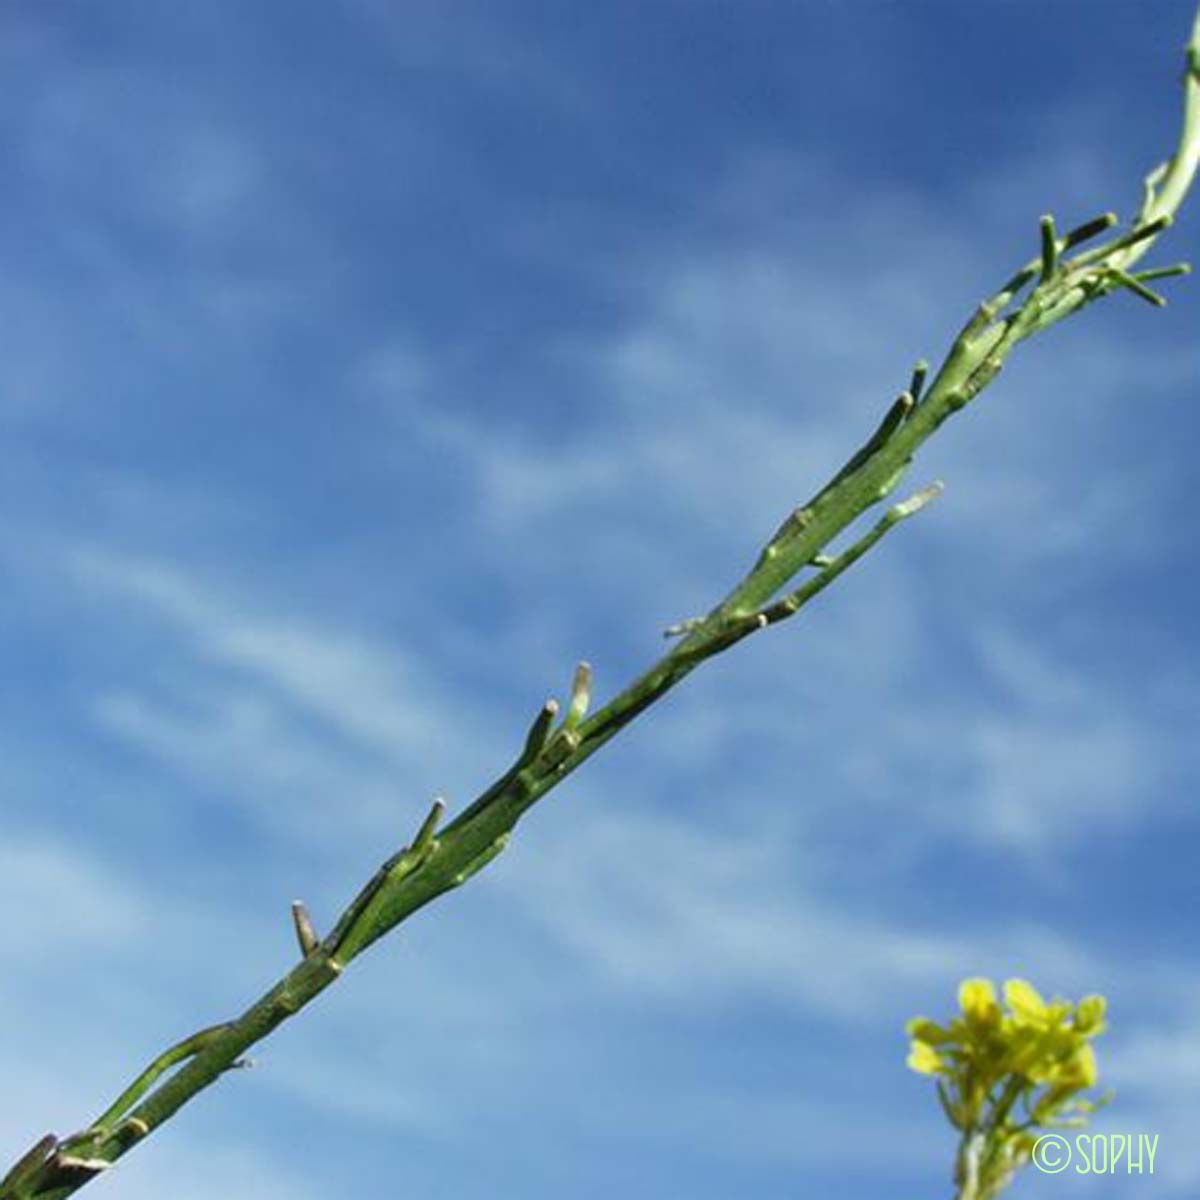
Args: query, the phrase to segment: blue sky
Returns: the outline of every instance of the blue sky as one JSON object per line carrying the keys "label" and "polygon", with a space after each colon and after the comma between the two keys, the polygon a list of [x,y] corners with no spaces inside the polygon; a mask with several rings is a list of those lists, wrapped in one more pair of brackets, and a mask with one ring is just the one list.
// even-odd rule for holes
{"label": "blue sky", "polygon": [[[589,658],[603,699],[662,651],[661,629],[724,595],[784,514],[845,460],[924,356],[936,360],[972,306],[1033,252],[1041,212],[1069,223],[1137,205],[1142,175],[1173,148],[1190,3],[844,2],[469,3],[17,3],[2,12],[0,395],[4,665],[0,887],[9,947],[0,1004],[0,1143],[11,1156],[45,1132],[84,1125],[159,1048],[248,1004],[293,961],[287,903],[302,895],[322,928],[442,793],[456,809],[506,766],[531,714]],[[357,962],[341,984],[95,1186],[97,1196],[307,1200],[331,1195],[741,1197],[946,1195],[952,1143],[927,1082],[904,1070],[906,1017],[947,1011],[962,976],[1027,976],[1048,993],[1109,995],[1113,1029],[1099,1044],[1103,1076],[1120,1094],[1103,1128],[1161,1135],[1154,1195],[1192,1195],[1200,1181],[1200,959],[1195,942],[1200,626],[1193,483],[1200,296],[1193,281],[1171,282],[1164,313],[1119,295],[1021,349],[1000,381],[931,443],[909,474],[914,487],[942,477],[947,493],[798,618],[708,665],[544,801],[494,867]],[[1149,1181],[1029,1178],[1019,1195],[1142,1197]],[[1194,202],[1155,261],[1198,256]]]}

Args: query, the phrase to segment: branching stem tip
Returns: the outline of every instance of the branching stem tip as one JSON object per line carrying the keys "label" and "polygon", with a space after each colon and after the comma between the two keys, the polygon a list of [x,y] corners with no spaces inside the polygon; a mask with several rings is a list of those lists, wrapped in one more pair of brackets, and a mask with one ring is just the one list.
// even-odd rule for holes
{"label": "branching stem tip", "polygon": [[306,958],[316,950],[320,943],[320,939],[316,933],[305,904],[300,900],[294,900],[291,906],[294,927],[301,950],[302,956]]}

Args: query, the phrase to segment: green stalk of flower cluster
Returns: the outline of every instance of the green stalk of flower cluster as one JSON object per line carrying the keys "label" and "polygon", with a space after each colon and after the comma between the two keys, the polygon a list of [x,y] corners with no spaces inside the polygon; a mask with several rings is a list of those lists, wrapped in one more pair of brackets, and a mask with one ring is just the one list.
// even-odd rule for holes
{"label": "green stalk of flower cluster", "polygon": [[1183,130],[1175,155],[1147,178],[1143,203],[1129,229],[1086,251],[1074,251],[1111,230],[1118,220],[1110,213],[1059,236],[1050,217],[1042,220],[1040,253],[972,314],[926,390],[927,365],[920,362],[873,434],[820,491],[786,517],[743,580],[708,615],[685,622],[675,647],[590,717],[591,670],[584,663],[577,669],[566,714],[551,700],[537,714],[513,766],[450,823],[439,829],[445,806],[437,800],[411,843],[383,864],[322,940],[300,904],[292,910],[302,956],[297,966],[240,1016],[194,1035],[161,1053],[99,1118],[75,1135],[42,1138],[0,1182],[0,1200],[60,1200],[87,1184],[227,1071],[239,1065],[248,1050],[340,977],[353,958],[431,900],[462,885],[503,851],[518,820],[532,805],[696,667],[743,639],[793,616],[891,530],[938,494],[937,483],[892,506],[868,531],[841,551],[826,552],[836,537],[892,491],[926,438],[992,381],[1015,346],[1112,291],[1126,290],[1157,305],[1164,302],[1149,283],[1188,270],[1182,265],[1134,274],[1131,269],[1170,223],[1192,182],[1200,157],[1200,12],[1187,49]]}

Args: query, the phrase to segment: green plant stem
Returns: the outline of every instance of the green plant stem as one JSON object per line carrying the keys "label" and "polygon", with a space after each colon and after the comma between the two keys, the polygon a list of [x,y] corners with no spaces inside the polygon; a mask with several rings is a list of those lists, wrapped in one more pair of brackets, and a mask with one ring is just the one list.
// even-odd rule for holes
{"label": "green plant stem", "polygon": [[[1148,177],[1144,202],[1130,230],[1097,248],[1071,258],[1063,255],[1111,228],[1115,219],[1107,214],[1059,238],[1050,219],[1042,220],[1040,253],[978,309],[955,340],[928,390],[921,396],[926,364],[917,365],[909,389],[889,408],[878,429],[822,489],[785,519],[743,580],[643,675],[589,717],[590,669],[578,671],[567,715],[556,729],[557,704],[550,702],[536,715],[523,749],[511,768],[445,828],[437,830],[443,807],[437,802],[410,845],[388,860],[346,909],[328,937],[317,942],[300,905],[295,914],[303,955],[298,965],[239,1017],[194,1035],[161,1054],[90,1127],[61,1141],[48,1134],[0,1182],[0,1200],[60,1200],[80,1189],[236,1064],[250,1048],[330,986],[354,957],[430,901],[462,884],[501,853],[519,819],[531,806],[701,663],[771,624],[788,619],[936,493],[936,486],[890,508],[869,532],[832,557],[825,549],[862,514],[888,496],[924,441],[991,382],[1016,344],[1121,287],[1144,292],[1146,278],[1130,274],[1131,266],[1150,248],[1180,206],[1200,162],[1200,12],[1188,47],[1183,130],[1175,157]],[[783,590],[805,571],[815,571],[791,591]]]}

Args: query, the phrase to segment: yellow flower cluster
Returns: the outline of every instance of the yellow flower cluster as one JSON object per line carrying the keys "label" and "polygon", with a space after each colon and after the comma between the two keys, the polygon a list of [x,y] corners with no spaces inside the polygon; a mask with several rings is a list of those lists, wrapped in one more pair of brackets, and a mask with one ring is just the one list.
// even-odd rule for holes
{"label": "yellow flower cluster", "polygon": [[970,1175],[991,1176],[978,1194],[990,1194],[987,1183],[998,1189],[1027,1157],[1037,1139],[1036,1128],[1083,1125],[1087,1115],[1103,1102],[1086,1100],[1079,1094],[1095,1085],[1098,1072],[1091,1039],[1104,1031],[1106,1004],[1102,995],[1087,996],[1076,1005],[1059,998],[1047,1003],[1027,981],[1015,979],[1004,984],[1002,1006],[992,983],[985,979],[968,979],[959,986],[959,1014],[946,1027],[921,1016],[906,1025],[912,1041],[907,1065],[916,1072],[937,1077],[939,1098],[949,1121],[964,1135],[960,1177],[970,1164]]}

